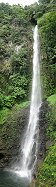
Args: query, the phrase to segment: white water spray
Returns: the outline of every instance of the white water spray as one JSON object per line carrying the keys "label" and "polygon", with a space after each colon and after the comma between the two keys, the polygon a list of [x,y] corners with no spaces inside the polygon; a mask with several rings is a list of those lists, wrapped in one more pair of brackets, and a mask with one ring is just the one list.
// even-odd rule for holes
{"label": "white water spray", "polygon": [[[28,175],[31,175],[32,171],[34,168],[36,162],[38,147],[39,130],[39,124],[38,126],[39,116],[39,112],[41,104],[41,92],[40,79],[40,75],[39,60],[39,37],[37,25],[36,24],[34,31],[34,38],[33,53],[33,75],[32,88],[31,103],[30,110],[29,121],[27,129],[25,136],[25,139],[23,143],[22,150],[22,156],[23,154],[21,164],[21,169],[16,172],[22,177],[28,177]],[[37,131],[37,140],[35,143],[35,139],[36,129]],[[33,156],[34,142],[35,144],[35,151]],[[34,157],[33,162],[32,164],[32,161],[32,157]]]}

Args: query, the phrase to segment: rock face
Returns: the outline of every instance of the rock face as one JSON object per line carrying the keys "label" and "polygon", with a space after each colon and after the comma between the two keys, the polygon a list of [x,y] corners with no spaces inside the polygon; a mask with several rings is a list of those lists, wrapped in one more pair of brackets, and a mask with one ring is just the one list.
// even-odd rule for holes
{"label": "rock face", "polygon": [[48,111],[48,105],[47,101],[43,101],[41,107],[39,117],[39,148],[38,155],[37,166],[39,166],[43,160],[45,156],[46,150],[46,143],[47,139],[46,134],[46,129],[48,125],[48,121],[46,116],[48,115],[46,115]]}
{"label": "rock face", "polygon": [[[33,172],[33,178],[35,174],[38,169],[38,168],[41,164],[43,161],[45,157],[46,151],[46,144],[47,140],[46,131],[48,125],[48,121],[46,116],[47,116],[48,109],[48,105],[47,101],[43,101],[40,109],[39,118],[39,137],[38,139],[37,134],[38,130],[37,132],[38,126],[37,126],[36,130],[35,139],[35,144],[36,142],[37,140],[38,144],[37,157],[36,163],[37,161],[37,168],[35,165],[35,168]],[[35,147],[36,143],[35,145],[34,143],[34,148],[32,156],[32,163],[34,163],[33,156],[35,152]]]}
{"label": "rock face", "polygon": [[[9,116],[8,120],[7,121],[3,126],[1,131],[0,144],[0,168],[5,167],[11,167],[15,163],[16,165],[16,161],[18,163],[21,157],[21,143],[24,136],[23,136],[26,130],[29,118],[29,107],[22,109],[21,110],[14,113],[13,115]],[[42,161],[45,156],[46,148],[46,135],[45,131],[46,133],[47,123],[46,114],[48,110],[48,105],[46,101],[44,102],[42,102],[42,106],[41,107],[39,117],[39,140],[38,153],[37,164],[37,168],[41,163]],[[33,151],[34,153],[34,150]]]}
{"label": "rock face", "polygon": [[1,130],[0,145],[0,168],[3,167],[5,167],[12,164],[12,162],[19,161],[20,157],[21,145],[20,147],[22,139],[22,138],[25,131],[25,129],[27,126],[29,114],[29,107],[28,107],[24,109],[20,109],[22,110],[10,116],[9,117],[7,121],[3,126]]}

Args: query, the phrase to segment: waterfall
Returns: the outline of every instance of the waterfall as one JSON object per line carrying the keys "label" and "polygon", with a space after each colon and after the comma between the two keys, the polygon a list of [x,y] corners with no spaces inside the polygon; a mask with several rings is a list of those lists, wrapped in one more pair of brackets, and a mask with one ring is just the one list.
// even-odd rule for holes
{"label": "waterfall", "polygon": [[[29,121],[25,136],[25,140],[23,141],[22,148],[22,156],[21,165],[21,169],[18,169],[18,171],[16,171],[19,175],[23,177],[26,176],[30,175],[32,172],[35,166],[36,161],[38,154],[38,147],[39,131],[39,123],[38,125],[39,119],[39,114],[41,103],[41,92],[40,79],[40,75],[39,58],[39,37],[37,24],[34,29],[34,34],[33,36],[34,40],[33,49],[33,71],[32,88],[31,101],[30,110]],[[37,139],[35,142],[35,135],[37,132]],[[34,151],[35,149],[35,153]]]}

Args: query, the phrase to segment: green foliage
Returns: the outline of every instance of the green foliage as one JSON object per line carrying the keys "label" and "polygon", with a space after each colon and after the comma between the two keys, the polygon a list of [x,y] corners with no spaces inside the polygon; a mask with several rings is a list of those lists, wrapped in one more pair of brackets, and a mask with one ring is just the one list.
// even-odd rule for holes
{"label": "green foliage", "polygon": [[12,107],[14,103],[14,99],[11,95],[7,96],[6,96],[1,93],[0,96],[0,110],[3,106],[7,106],[5,107],[11,108]]}
{"label": "green foliage", "polygon": [[38,180],[36,187],[37,187],[37,185],[40,187],[44,187],[42,186],[48,187],[55,186],[56,182],[56,164],[55,166],[56,160],[56,144],[52,145],[54,146],[51,146],[45,159],[43,165],[42,163],[42,167],[40,169],[38,176],[39,177]]}
{"label": "green foliage", "polygon": [[56,89],[55,81],[56,79],[56,75],[55,77],[56,71],[56,62],[55,64],[56,60],[55,62],[56,56],[56,34],[55,36],[56,29],[55,24],[56,26],[56,12],[54,11],[50,11],[52,12],[49,12],[43,15],[43,17],[38,20],[39,30],[40,34],[41,48],[41,61],[42,59],[41,68],[42,69],[41,74],[42,81],[43,83],[42,82],[43,89],[42,87],[44,97],[46,98],[48,96],[54,93]]}
{"label": "green foliage", "polygon": [[45,4],[46,2],[46,4],[49,3],[54,3],[55,5],[56,1],[56,0],[39,0],[39,3]]}
{"label": "green foliage", "polygon": [[56,94],[53,94],[55,95],[50,95],[52,96],[48,97],[47,101],[48,101],[51,108],[50,109],[48,113],[48,123],[47,134],[51,139],[55,141],[56,139]]}
{"label": "green foliage", "polygon": [[10,96],[5,96],[4,99],[4,104],[6,107],[11,108],[13,106],[14,102],[14,98],[9,95]]}
{"label": "green foliage", "polygon": [[0,108],[2,108],[4,104],[4,98],[3,94],[0,93]]}
{"label": "green foliage", "polygon": [[5,106],[9,108],[13,108],[12,107],[16,102],[20,102],[21,101],[27,97],[29,92],[29,86],[32,76],[31,72],[32,56],[32,25],[30,25],[30,21],[28,16],[27,15],[27,11],[24,9],[19,5],[18,6],[16,5],[11,6],[7,4],[1,3],[0,6],[0,15],[1,13],[0,20],[0,25],[1,23],[0,32],[1,39],[0,42],[0,108]]}
{"label": "green foliage", "polygon": [[[0,4],[1,20],[1,27],[0,31],[1,35],[1,41],[0,46],[1,52],[0,59],[2,63],[0,63],[0,72],[1,72],[0,76],[2,77],[0,82],[3,87],[3,89],[1,85],[1,93],[5,95],[5,96],[14,97],[14,103],[19,101],[27,96],[28,96],[29,91],[29,87],[32,76],[31,72],[32,68],[31,66],[32,60],[32,30],[31,22],[33,25],[37,19],[37,18],[41,17],[38,22],[40,28],[41,42],[41,51],[43,59],[42,60],[42,69],[41,78],[43,82],[42,85],[43,88],[42,88],[44,95],[45,98],[50,95],[54,93],[55,89],[55,85],[54,81],[56,76],[56,67],[55,60],[56,56],[55,39],[55,23],[56,21],[55,16],[54,5],[53,6],[51,2],[51,5],[48,4],[47,7],[45,4],[41,5],[42,4],[39,5],[36,3],[33,5],[27,7],[27,5],[24,10],[20,5],[15,5],[11,6],[7,4],[2,3]],[[16,79],[19,81],[17,82],[21,82],[23,76],[24,81],[24,85],[22,89],[22,83],[19,87],[19,84],[16,85]],[[52,6],[52,9],[51,9],[53,12],[49,11],[51,12],[44,14],[49,9],[50,11],[50,7]],[[11,76],[15,76],[15,84],[13,79],[13,82],[11,78]],[[16,47],[18,47],[18,50],[16,50]],[[13,100],[11,97],[10,101]],[[3,76],[4,78],[4,83],[3,80]],[[43,16],[43,17],[40,16],[44,15]],[[48,38],[48,36],[49,37],[49,41]],[[19,73],[19,77],[18,74],[18,72]],[[17,75],[18,76],[18,80],[17,77]],[[47,42],[48,39],[48,43]],[[5,47],[6,45],[6,49]],[[46,75],[47,73],[47,77]],[[25,83],[26,81],[26,85]]]}
{"label": "green foliage", "polygon": [[5,107],[2,107],[4,108],[0,110],[0,125],[3,125],[6,121],[10,113],[10,109],[9,109]]}
{"label": "green foliage", "polygon": [[39,0],[39,2],[44,4],[45,3],[50,3],[50,0]]}
{"label": "green foliage", "polygon": [[10,76],[10,81],[11,83],[8,89],[8,91],[11,95],[12,97],[16,99],[16,97],[19,102],[20,98],[22,99],[26,97],[27,95],[27,86],[28,82],[25,76],[20,76],[20,74],[18,73],[16,74],[15,74],[12,76]]}
{"label": "green foliage", "polygon": [[21,108],[26,108],[28,105],[29,107],[30,101],[25,101],[19,104],[15,104],[13,108],[13,109],[18,110],[23,109]]}
{"label": "green foliage", "polygon": [[11,108],[13,109],[11,109],[7,107],[5,107],[1,108],[0,113],[0,125],[3,125],[5,122],[6,124],[6,122],[8,118],[9,117],[16,113],[16,111],[18,111],[22,109],[22,108],[26,108],[30,103],[29,101],[25,101],[23,102],[19,103],[21,104],[16,104]]}
{"label": "green foliage", "polygon": [[26,50],[28,50],[25,46],[23,47],[19,50],[19,53],[15,53],[15,51],[11,57],[12,67],[12,71],[16,73],[18,73],[19,70],[20,73],[21,74],[25,75],[29,73],[30,72],[26,69],[28,68],[29,70],[28,59],[28,53],[27,55],[28,51]]}
{"label": "green foliage", "polygon": [[51,95],[51,96],[47,98],[47,101],[51,104],[49,105],[54,105],[56,102],[56,94],[55,94]]}

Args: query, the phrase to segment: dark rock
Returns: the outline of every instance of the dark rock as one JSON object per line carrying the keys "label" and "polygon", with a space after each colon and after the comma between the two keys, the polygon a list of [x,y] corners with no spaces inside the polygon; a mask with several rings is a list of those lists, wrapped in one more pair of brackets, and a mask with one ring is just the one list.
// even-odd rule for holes
{"label": "dark rock", "polygon": [[24,109],[21,109],[21,110],[14,113],[13,115],[9,116],[8,120],[7,121],[3,126],[0,139],[0,152],[1,150],[0,157],[0,167],[5,167],[11,165],[13,164],[11,163],[18,162],[19,162],[21,155],[20,157],[21,148],[21,144],[23,135],[25,132],[25,130],[27,127],[29,116],[29,107],[28,107]]}
{"label": "dark rock", "polygon": [[0,160],[4,158],[5,157],[4,153],[0,152]]}
{"label": "dark rock", "polygon": [[42,162],[45,156],[46,152],[46,143],[47,139],[46,134],[46,129],[48,125],[48,121],[46,115],[48,111],[48,102],[47,101],[43,101],[40,109],[39,118],[39,137],[38,150],[38,154],[37,165],[39,166]]}

